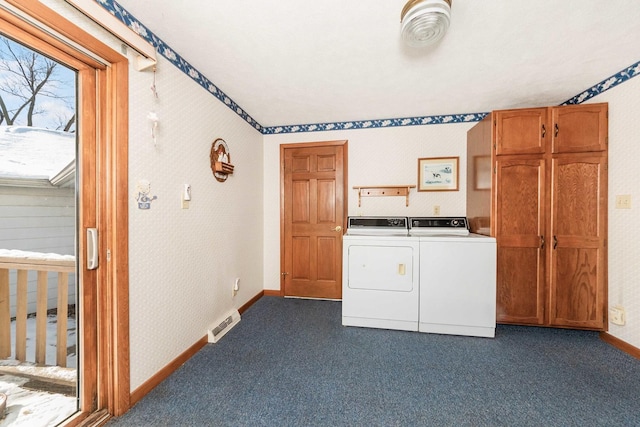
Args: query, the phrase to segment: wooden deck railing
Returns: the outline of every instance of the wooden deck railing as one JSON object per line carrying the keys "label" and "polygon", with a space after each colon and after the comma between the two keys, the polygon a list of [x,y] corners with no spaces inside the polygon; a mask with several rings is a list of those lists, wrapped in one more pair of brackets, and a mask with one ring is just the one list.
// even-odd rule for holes
{"label": "wooden deck railing", "polygon": [[15,358],[19,361],[26,361],[28,289],[28,272],[32,270],[37,271],[36,316],[35,364],[46,365],[48,279],[48,272],[58,272],[57,305],[56,366],[66,367],[67,353],[68,286],[70,273],[75,273],[75,259],[50,259],[46,257],[20,256],[6,256],[0,255],[0,359],[5,359],[11,357],[11,335],[10,270],[17,270],[16,298]]}

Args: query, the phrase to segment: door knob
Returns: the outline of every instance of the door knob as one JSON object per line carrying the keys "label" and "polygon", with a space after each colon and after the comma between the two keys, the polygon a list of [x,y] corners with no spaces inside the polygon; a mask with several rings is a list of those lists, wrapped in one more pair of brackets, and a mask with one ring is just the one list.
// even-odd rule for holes
{"label": "door knob", "polygon": [[342,227],[341,226],[337,226],[333,229],[331,230],[334,231],[338,232],[342,231]]}

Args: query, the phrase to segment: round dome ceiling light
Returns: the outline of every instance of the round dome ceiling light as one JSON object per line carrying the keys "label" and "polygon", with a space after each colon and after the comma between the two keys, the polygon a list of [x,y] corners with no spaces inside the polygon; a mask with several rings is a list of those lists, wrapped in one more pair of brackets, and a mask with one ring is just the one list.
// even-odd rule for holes
{"label": "round dome ceiling light", "polygon": [[428,46],[437,42],[445,35],[450,23],[451,0],[409,0],[404,7],[401,13],[401,34],[403,39],[409,46],[416,47]]}

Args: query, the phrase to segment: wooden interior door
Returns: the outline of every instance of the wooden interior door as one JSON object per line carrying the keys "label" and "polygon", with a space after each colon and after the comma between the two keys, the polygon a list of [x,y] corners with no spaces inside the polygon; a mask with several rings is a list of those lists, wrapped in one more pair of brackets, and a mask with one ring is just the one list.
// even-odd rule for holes
{"label": "wooden interior door", "polygon": [[607,197],[606,170],[606,157],[587,154],[553,159],[552,168],[553,181],[552,196],[551,252],[550,285],[550,304],[549,321],[551,325],[556,326],[596,329],[603,329],[605,325],[606,277],[606,253],[605,241],[607,221],[606,208]]}
{"label": "wooden interior door", "polygon": [[524,158],[513,156],[507,159],[498,158],[496,165],[496,225],[497,255],[497,318],[498,322],[540,325],[544,323],[545,293],[545,244],[544,239],[546,202],[545,181],[545,160],[541,158]]}
{"label": "wooden interior door", "polygon": [[345,225],[346,211],[345,191],[346,149],[346,140],[322,143],[283,145],[281,149],[282,175],[281,214],[283,229],[282,261],[282,284],[281,291],[284,296],[330,299],[342,299],[342,236]]}

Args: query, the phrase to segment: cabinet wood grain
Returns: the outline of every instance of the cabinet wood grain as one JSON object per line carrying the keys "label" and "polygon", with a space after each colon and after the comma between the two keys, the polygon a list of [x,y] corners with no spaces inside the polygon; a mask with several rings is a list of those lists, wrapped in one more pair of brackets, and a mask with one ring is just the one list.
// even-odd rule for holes
{"label": "cabinet wood grain", "polygon": [[[607,261],[606,249],[607,227],[607,184],[608,104],[594,104],[493,111],[490,116],[493,127],[490,143],[478,136],[485,123],[468,132],[468,143],[490,145],[493,176],[491,188],[491,235],[497,239],[497,321],[506,323],[600,330],[607,330]],[[470,211],[482,211],[483,207],[467,206]]]}

